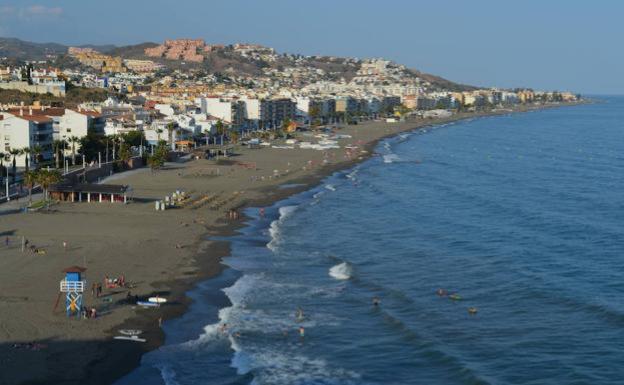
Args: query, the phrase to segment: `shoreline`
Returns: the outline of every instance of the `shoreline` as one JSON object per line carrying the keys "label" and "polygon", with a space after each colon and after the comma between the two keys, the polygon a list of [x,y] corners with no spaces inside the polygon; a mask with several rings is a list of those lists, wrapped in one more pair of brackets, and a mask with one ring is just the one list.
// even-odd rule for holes
{"label": "shoreline", "polygon": [[[367,154],[355,160],[329,165],[311,175],[288,181],[288,183],[296,186],[292,188],[281,189],[279,184],[266,190],[272,196],[248,202],[245,206],[240,207],[241,210],[273,206],[294,196],[318,188],[322,181],[336,174],[353,168],[377,155],[374,150],[384,140],[406,133],[414,132],[431,127],[468,120],[545,110],[553,108],[578,106],[585,103],[574,103],[574,104],[543,106],[510,111],[506,111],[482,113],[470,113],[463,116],[453,116],[449,118],[437,119],[433,122],[428,123],[420,121],[413,122],[423,123],[415,126],[415,127],[384,135],[366,144],[364,148]],[[231,241],[226,240],[217,241],[228,249],[227,253],[216,252],[211,254],[213,260],[218,259],[219,270],[211,274],[207,274],[203,279],[196,281],[186,289],[186,293],[196,288],[199,283],[216,278],[226,269],[236,270],[224,264],[221,260],[231,255],[229,251]],[[247,222],[254,219],[243,215],[237,222],[231,224],[225,228],[217,227],[213,229],[216,233],[210,237],[229,238],[240,234],[238,230],[245,227]],[[228,286],[218,286],[218,290],[222,290]],[[188,309],[187,307],[177,315],[185,313]],[[227,306],[232,306],[231,302],[227,300]],[[135,368],[140,365],[140,361]]]}
{"label": "shoreline", "polygon": [[[165,337],[163,330],[154,321],[154,314],[149,310],[138,310],[120,324],[117,323],[105,331],[109,339],[83,342],[92,344],[85,354],[89,359],[85,372],[71,381],[64,380],[57,383],[75,383],[110,384],[122,378],[140,365],[142,355],[163,345]],[[382,127],[390,127],[389,132],[382,133],[363,145],[362,150],[366,152],[355,158],[331,163],[298,176],[285,178],[253,189],[259,196],[244,198],[234,206],[238,211],[248,208],[270,206],[289,197],[314,188],[324,179],[339,171],[349,169],[375,156],[375,149],[381,141],[402,133],[415,131],[428,127],[470,119],[521,113],[553,108],[575,106],[583,103],[531,106],[522,106],[509,111],[492,111],[477,113],[459,113],[448,118],[434,119],[421,119],[398,123],[382,123]],[[184,275],[184,278],[166,279],[149,283],[156,289],[163,289],[167,297],[175,299],[172,303],[162,307],[159,313],[164,321],[181,316],[188,310],[192,300],[186,294],[200,283],[217,276],[227,267],[221,261],[230,254],[230,242],[226,240],[214,240],[214,238],[226,238],[236,234],[249,218],[242,216],[235,221],[219,218],[203,228],[203,232],[197,234],[192,245],[186,247],[192,256],[189,263],[193,268],[192,274]],[[115,330],[122,328],[143,329],[148,342],[144,344],[121,344],[110,339]],[[296,184],[293,188],[279,188],[285,184]],[[46,381],[30,380],[29,384],[46,383]],[[65,361],[61,358],[57,358],[60,364]],[[359,126],[352,126],[352,130],[357,130]],[[82,343],[77,342],[79,347],[83,347]]]}

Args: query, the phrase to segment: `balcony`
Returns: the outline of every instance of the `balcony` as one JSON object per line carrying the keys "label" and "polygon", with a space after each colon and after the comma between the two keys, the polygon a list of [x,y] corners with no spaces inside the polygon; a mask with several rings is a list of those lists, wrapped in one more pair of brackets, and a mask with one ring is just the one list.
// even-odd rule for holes
{"label": "balcony", "polygon": [[64,280],[60,281],[60,291],[65,293],[70,292],[84,292],[84,288],[86,283],[86,281],[69,281]]}

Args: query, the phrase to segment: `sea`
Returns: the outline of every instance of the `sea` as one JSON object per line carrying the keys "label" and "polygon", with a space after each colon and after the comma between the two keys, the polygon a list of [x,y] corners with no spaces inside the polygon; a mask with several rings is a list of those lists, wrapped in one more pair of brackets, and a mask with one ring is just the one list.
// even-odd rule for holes
{"label": "sea", "polygon": [[229,267],[220,276],[200,283],[188,294],[194,300],[187,314],[164,323],[166,342],[161,348],[144,356],[140,367],[117,383],[178,385],[207,384],[301,385],[308,384],[624,384],[624,97],[599,97],[591,104],[468,120],[424,128],[390,138],[379,143],[374,158],[328,177],[318,186],[266,208],[262,217],[259,208],[248,208],[246,227],[232,239],[232,255],[222,262]]}

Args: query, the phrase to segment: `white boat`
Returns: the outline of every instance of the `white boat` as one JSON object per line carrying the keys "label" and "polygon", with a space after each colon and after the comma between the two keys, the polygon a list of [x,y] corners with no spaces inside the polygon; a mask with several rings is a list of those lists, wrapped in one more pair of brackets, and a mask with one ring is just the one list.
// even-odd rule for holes
{"label": "white boat", "polygon": [[115,336],[114,339],[118,340],[122,340],[138,342],[146,342],[146,339],[142,338],[137,337],[139,336],[133,335],[135,336]]}

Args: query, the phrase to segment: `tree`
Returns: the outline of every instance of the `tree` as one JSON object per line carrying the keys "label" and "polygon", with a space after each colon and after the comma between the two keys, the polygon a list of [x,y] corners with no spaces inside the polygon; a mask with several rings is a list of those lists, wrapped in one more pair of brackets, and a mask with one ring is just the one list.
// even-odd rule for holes
{"label": "tree", "polygon": [[175,147],[175,145],[173,142],[173,132],[175,128],[175,124],[173,122],[169,122],[166,127],[167,128],[168,136],[168,142],[172,149],[176,148]]}
{"label": "tree", "polygon": [[29,165],[30,155],[32,152],[31,148],[29,147],[25,147],[20,150],[20,155],[24,155],[25,159],[25,172],[27,173],[29,170]]}
{"label": "tree", "polygon": [[224,129],[224,125],[222,121],[220,120],[219,119],[215,125],[216,130],[218,135],[223,135],[225,131]]}
{"label": "tree", "polygon": [[291,123],[291,119],[287,117],[283,120],[281,127],[281,128],[283,131],[287,131],[288,128]]}
{"label": "tree", "polygon": [[75,145],[79,142],[79,138],[75,136],[70,136],[72,137],[68,138],[68,142],[71,143],[72,161],[72,165],[75,165],[76,151]]}
{"label": "tree", "polygon": [[152,171],[156,170],[164,166],[165,162],[167,158],[168,152],[165,142],[159,142],[158,146],[156,150],[153,155],[149,156],[147,161]]}
{"label": "tree", "polygon": [[32,190],[38,179],[38,172],[36,171],[26,171],[24,175],[24,180],[25,184],[29,191],[29,205],[32,204]]}
{"label": "tree", "polygon": [[42,169],[37,172],[36,182],[41,185],[43,191],[44,197],[44,201],[46,202],[46,206],[49,210],[49,206],[48,191],[50,186],[57,183],[61,181],[62,179],[61,173],[57,170],[50,170]]}
{"label": "tree", "polygon": [[237,143],[239,138],[239,133],[236,131],[232,131],[230,134],[230,139],[232,143]]}
{"label": "tree", "polygon": [[80,139],[80,153],[86,157],[87,161],[98,159],[98,153],[103,153],[106,149],[106,143],[100,135],[93,133],[88,133],[86,136]]}
{"label": "tree", "polygon": [[311,106],[309,109],[308,115],[309,115],[311,122],[314,126],[314,122],[318,120],[318,118],[320,115],[320,108],[317,106]]}
{"label": "tree", "polygon": [[12,179],[12,183],[15,183],[17,171],[16,170],[16,157],[21,154],[21,150],[17,149],[11,149],[9,153],[13,156],[12,163],[12,173],[13,171]]}
{"label": "tree", "polygon": [[33,157],[34,163],[36,166],[39,162],[41,157],[41,155],[44,150],[42,146],[40,145],[36,145],[32,147],[32,152],[34,155],[34,159]]}
{"label": "tree", "polygon": [[119,148],[119,159],[125,163],[126,163],[131,159],[132,155],[130,148],[130,146],[123,141],[122,141]]}
{"label": "tree", "polygon": [[125,143],[126,143],[130,146],[138,147],[139,146],[145,141],[145,137],[143,132],[138,130],[134,130],[126,133],[122,135],[122,137]]}
{"label": "tree", "polygon": [[55,166],[57,169],[60,168],[60,160],[62,156],[61,153],[61,149],[63,149],[65,145],[65,141],[63,140],[54,140],[53,144],[54,152]]}

